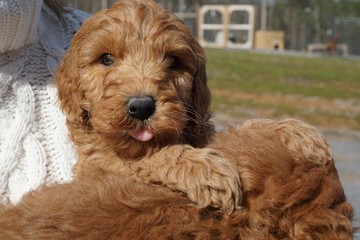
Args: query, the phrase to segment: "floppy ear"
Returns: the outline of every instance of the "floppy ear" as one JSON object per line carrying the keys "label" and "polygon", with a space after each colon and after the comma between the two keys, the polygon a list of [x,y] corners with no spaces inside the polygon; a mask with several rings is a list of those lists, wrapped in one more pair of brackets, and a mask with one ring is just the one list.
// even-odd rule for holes
{"label": "floppy ear", "polygon": [[56,71],[55,76],[55,81],[58,91],[58,97],[60,101],[60,106],[63,112],[66,114],[68,126],[75,129],[87,127],[85,121],[88,116],[83,116],[87,114],[84,109],[86,105],[83,91],[81,90],[80,81],[79,67],[77,62],[77,58],[79,50],[79,44],[73,41],[71,46],[69,50],[65,55],[63,61],[59,65]]}
{"label": "floppy ear", "polygon": [[102,27],[101,23],[107,18],[104,13],[108,10],[104,9],[96,13],[86,20],[83,23],[80,28],[76,33],[73,38],[70,46],[62,61],[57,68],[55,75],[55,81],[58,91],[58,97],[60,101],[60,106],[67,118],[68,127],[72,128],[72,132],[77,129],[81,131],[86,132],[92,129],[90,118],[90,103],[86,97],[84,89],[82,85],[81,72],[84,66],[84,59],[81,55],[82,48],[84,44],[90,37],[89,35],[94,31]]}
{"label": "floppy ear", "polygon": [[192,102],[193,112],[189,113],[191,119],[185,132],[185,141],[195,147],[204,147],[210,140],[215,131],[213,123],[210,121],[211,115],[210,109],[211,97],[210,90],[207,85],[206,62],[206,56],[203,48],[194,39],[194,43],[192,43],[192,47],[195,54],[197,58],[196,72],[194,76],[194,80],[192,90]]}

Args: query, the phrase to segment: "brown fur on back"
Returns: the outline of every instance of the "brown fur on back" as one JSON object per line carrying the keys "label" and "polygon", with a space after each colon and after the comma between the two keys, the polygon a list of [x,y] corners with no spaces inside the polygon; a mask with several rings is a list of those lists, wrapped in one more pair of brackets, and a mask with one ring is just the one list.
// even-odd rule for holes
{"label": "brown fur on back", "polygon": [[[72,183],[50,187],[45,187],[39,191],[30,194],[25,197],[20,205],[13,207],[9,206],[0,210],[0,239],[67,239],[169,239],[191,239],[191,235],[210,236],[212,231],[219,233],[225,239],[232,235],[224,229],[220,230],[221,226],[215,226],[220,222],[210,218],[213,214],[195,207],[188,199],[166,189],[140,184],[129,179],[125,179],[110,174],[99,180],[76,181]],[[214,230],[208,231],[208,226],[213,226]]]}
{"label": "brown fur on back", "polygon": [[[222,152],[225,157],[237,165],[242,183],[244,193],[243,205],[246,210],[246,222],[241,211],[234,213],[231,221],[239,226],[240,235],[245,239],[352,239],[353,229],[351,221],[353,214],[353,208],[347,201],[335,167],[333,159],[329,159],[324,163],[314,162],[313,158],[304,158],[296,159],[293,154],[294,148],[290,148],[282,139],[281,135],[284,127],[290,126],[290,130],[296,131],[294,126],[300,124],[304,134],[302,137],[324,139],[324,145],[327,145],[324,138],[316,129],[297,121],[290,121],[276,122],[265,120],[254,120],[248,122],[244,125],[216,135],[213,142],[210,146]],[[314,141],[312,148],[317,150],[319,157],[324,149],[318,149]],[[302,145],[302,139],[293,145]]]}
{"label": "brown fur on back", "polygon": [[[234,165],[239,173],[243,184],[244,197],[242,208],[229,215],[212,208],[200,209],[184,197],[166,188],[145,185],[111,175],[105,175],[103,179],[84,181],[80,180],[70,184],[44,188],[25,197],[20,205],[7,207],[0,212],[0,239],[16,239],[19,235],[33,239],[69,239],[154,239],[351,239],[354,231],[351,221],[353,214],[352,206],[347,202],[332,159],[322,163],[315,162],[310,158],[295,158],[281,136],[283,129],[298,124],[304,132],[314,129],[295,121],[277,122],[257,120],[245,123],[215,136],[214,142],[209,146],[221,151]],[[316,137],[321,140],[321,134],[315,131]]]}

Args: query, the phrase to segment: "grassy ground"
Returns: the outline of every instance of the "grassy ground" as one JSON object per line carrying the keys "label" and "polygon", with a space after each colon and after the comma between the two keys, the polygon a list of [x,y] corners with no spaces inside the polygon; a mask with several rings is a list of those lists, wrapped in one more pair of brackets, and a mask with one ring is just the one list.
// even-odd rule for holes
{"label": "grassy ground", "polygon": [[331,129],[342,129],[360,130],[360,61],[344,59],[335,57],[315,57],[280,55],[242,51],[237,51],[213,49],[206,49],[208,60],[207,66],[209,85],[212,91],[213,101],[212,107],[215,113],[224,115],[236,119],[247,119],[255,117],[274,118],[295,117],[324,128]]}

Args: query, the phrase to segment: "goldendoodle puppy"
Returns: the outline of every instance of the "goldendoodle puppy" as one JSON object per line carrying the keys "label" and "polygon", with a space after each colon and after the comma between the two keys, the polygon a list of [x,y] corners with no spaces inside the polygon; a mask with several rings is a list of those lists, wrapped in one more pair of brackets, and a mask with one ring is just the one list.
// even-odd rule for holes
{"label": "goldendoodle puppy", "polygon": [[213,142],[209,146],[222,152],[240,175],[244,194],[242,206],[229,215],[214,208],[200,208],[186,198],[166,187],[150,185],[139,182],[130,177],[125,178],[115,174],[104,174],[102,178],[78,179],[69,184],[45,187],[24,197],[23,201],[17,206],[6,205],[0,212],[0,239],[162,239],[291,239],[352,239],[353,231],[351,220],[353,212],[351,205],[347,202],[326,142],[319,131],[299,121],[289,120],[278,122],[267,120],[252,120],[227,131],[216,134]]}
{"label": "goldendoodle puppy", "polygon": [[205,69],[206,58],[204,51],[183,23],[173,14],[168,12],[152,1],[148,0],[124,0],[116,3],[109,9],[100,12],[89,18],[75,35],[68,51],[58,69],[56,79],[61,107],[65,114],[72,139],[77,148],[78,160],[74,170],[77,177],[100,177],[104,173],[113,173],[123,176],[131,176],[142,182],[164,185],[185,193],[191,199],[203,207],[210,205],[231,211],[236,208],[241,200],[240,182],[238,174],[219,152],[209,148],[195,149],[206,145],[214,132],[213,124],[209,120],[210,114],[209,110],[210,98]]}
{"label": "goldendoodle puppy", "polygon": [[204,52],[181,21],[149,0],[124,0],[90,18],[77,33],[63,63],[59,67],[56,77],[61,106],[66,114],[71,135],[79,153],[79,160],[74,170],[77,178],[71,183],[44,187],[25,196],[19,205],[5,204],[0,210],[0,239],[227,239],[351,239],[353,230],[351,222],[353,211],[346,199],[336,171],[330,150],[324,138],[317,129],[295,120],[286,120],[278,122],[267,120],[252,120],[221,133],[214,134],[208,109],[210,96],[206,81]]}

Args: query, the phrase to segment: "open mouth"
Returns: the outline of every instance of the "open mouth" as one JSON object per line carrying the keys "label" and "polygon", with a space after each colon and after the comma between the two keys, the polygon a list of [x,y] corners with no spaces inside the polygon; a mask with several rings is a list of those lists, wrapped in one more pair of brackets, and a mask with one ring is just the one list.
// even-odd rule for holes
{"label": "open mouth", "polygon": [[154,133],[149,130],[145,129],[140,129],[142,130],[130,131],[129,134],[130,136],[139,141],[145,142],[149,141],[154,138]]}

